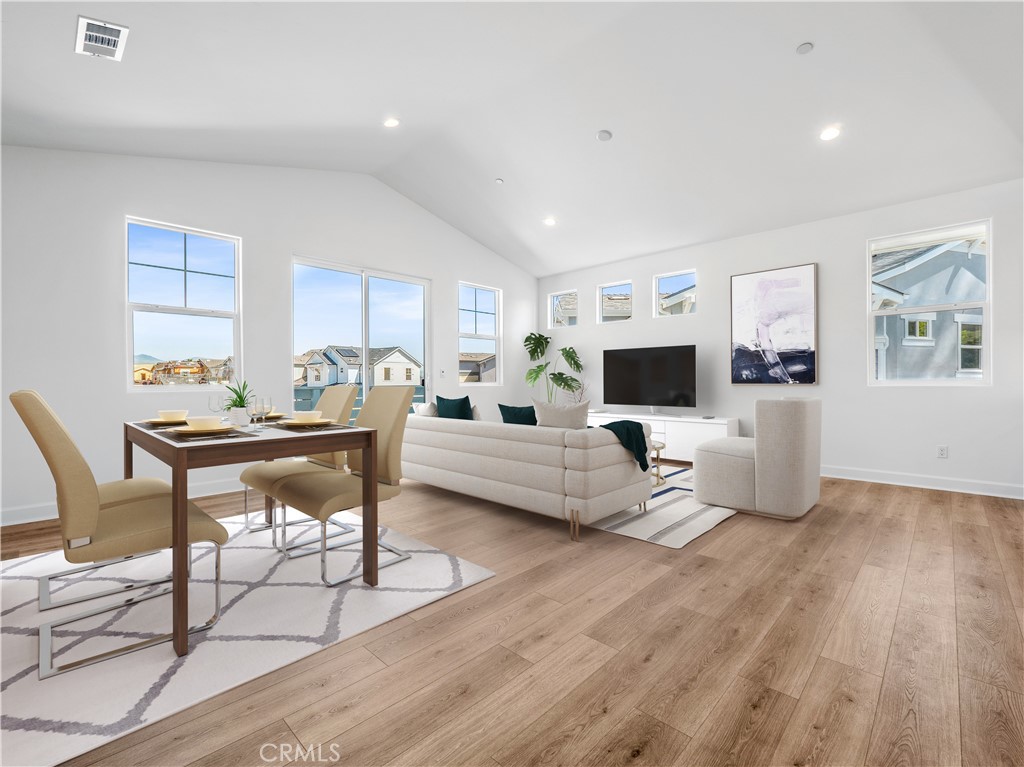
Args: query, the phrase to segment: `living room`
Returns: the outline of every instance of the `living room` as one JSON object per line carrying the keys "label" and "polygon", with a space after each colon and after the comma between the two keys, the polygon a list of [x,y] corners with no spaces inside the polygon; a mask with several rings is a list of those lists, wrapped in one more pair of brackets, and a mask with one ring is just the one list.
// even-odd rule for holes
{"label": "living room", "polygon": [[[422,349],[410,349],[426,399],[470,397],[484,422],[501,422],[500,406],[545,401],[543,387],[526,383],[528,333],[541,332],[578,353],[587,407],[642,419],[651,409],[605,399],[606,350],[694,346],[695,406],[661,408],[662,416],[736,418],[739,436],[754,436],[756,402],[794,396],[820,400],[821,500],[804,518],[788,522],[740,513],[678,550],[583,527],[580,543],[569,542],[564,522],[403,478],[400,496],[380,502],[380,523],[480,569],[464,590],[412,607],[282,666],[223,680],[197,698],[176,692],[136,722],[108,712],[54,745],[12,752],[34,764],[57,763],[95,747],[78,764],[187,763],[216,755],[249,764],[288,763],[297,744],[339,763],[607,763],[638,748],[645,763],[853,763],[986,764],[1024,760],[1022,557],[1020,500],[1024,495],[1024,294],[1020,3],[878,4],[93,4],[3,3],[3,557],[37,556],[43,548],[11,548],[11,526],[55,530],[59,507],[50,470],[8,399],[17,390],[36,389],[59,416],[100,484],[124,477],[124,426],[172,408],[209,413],[211,386],[136,386],[130,376],[140,354],[129,287],[128,226],[136,224],[236,242],[232,347],[239,377],[285,412],[293,409],[296,357],[314,347],[296,338],[296,269],[302,266],[423,285]],[[872,257],[954,234],[963,225],[980,225],[987,273],[980,367],[909,380],[879,369]],[[815,382],[782,387],[733,380],[736,277],[813,264]],[[827,597],[819,636],[784,683],[750,670],[778,617],[810,598],[791,584],[753,601],[747,578],[781,578],[762,555],[806,544]],[[495,381],[460,381],[461,286],[479,286],[498,295]],[[657,638],[680,657],[720,629],[738,626],[744,640],[708,652],[726,665],[680,669],[659,657],[658,706],[609,691]],[[98,684],[121,661],[171,653],[167,644],[42,680],[5,674],[4,716],[63,722],[83,718],[48,707],[46,684]],[[901,746],[895,695],[903,649],[918,639],[935,653],[916,659],[929,703],[910,706],[921,747]],[[243,510],[238,464],[190,470],[187,493],[206,509]],[[122,60],[74,55],[79,16],[125,26]],[[957,572],[994,578],[984,641],[962,622],[968,603]],[[468,697],[495,718],[499,702],[519,705],[490,736],[461,701],[447,716],[440,701],[474,677],[483,679]],[[556,743],[555,717],[610,700],[610,709],[546,756],[530,742]],[[658,278],[683,274],[697,296],[682,314],[661,312]],[[844,667],[856,668],[850,715],[818,721]],[[871,640],[859,668],[832,628],[857,626],[859,594]],[[752,700],[778,718],[749,736],[729,714]],[[371,339],[372,304],[363,328],[320,345],[401,346],[401,338]],[[134,475],[170,478],[165,462],[136,449]],[[213,705],[241,706],[247,690],[265,695],[243,717],[217,720]],[[628,321],[605,316],[604,287],[628,296]],[[393,736],[407,720],[414,738],[382,751],[370,731]],[[821,760],[807,755],[806,731],[825,729]],[[647,593],[663,611],[652,617],[624,595]],[[378,674],[397,688],[364,705]],[[27,724],[3,733],[17,744],[39,732]],[[232,561],[226,548],[223,579],[231,599]],[[906,327],[893,346],[916,346]],[[266,702],[296,694],[295,707]]]}

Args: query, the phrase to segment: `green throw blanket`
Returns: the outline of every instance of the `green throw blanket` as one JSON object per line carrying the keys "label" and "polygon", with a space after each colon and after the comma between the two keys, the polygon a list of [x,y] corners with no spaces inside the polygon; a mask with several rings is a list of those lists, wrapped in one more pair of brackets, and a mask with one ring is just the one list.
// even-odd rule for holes
{"label": "green throw blanket", "polygon": [[634,421],[624,420],[601,425],[601,427],[613,432],[624,447],[632,452],[641,470],[645,471],[649,469],[647,444],[642,424]]}

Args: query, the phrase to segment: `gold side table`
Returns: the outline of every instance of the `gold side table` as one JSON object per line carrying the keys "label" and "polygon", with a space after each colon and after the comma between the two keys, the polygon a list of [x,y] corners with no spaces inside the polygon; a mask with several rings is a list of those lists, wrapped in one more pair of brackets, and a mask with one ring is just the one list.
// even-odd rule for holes
{"label": "gold side table", "polygon": [[658,441],[652,441],[651,445],[655,456],[653,469],[654,469],[653,475],[655,478],[654,486],[657,487],[665,484],[666,480],[661,473],[661,450],[665,448],[665,444]]}

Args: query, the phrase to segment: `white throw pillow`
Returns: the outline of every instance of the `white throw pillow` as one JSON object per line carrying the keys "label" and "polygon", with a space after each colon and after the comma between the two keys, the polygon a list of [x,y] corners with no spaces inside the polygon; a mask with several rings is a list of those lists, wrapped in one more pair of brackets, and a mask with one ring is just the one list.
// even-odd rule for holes
{"label": "white throw pillow", "polygon": [[437,415],[437,408],[435,402],[430,402],[428,403],[417,403],[413,405],[414,415],[436,417]]}
{"label": "white throw pillow", "polygon": [[574,429],[582,429],[587,427],[587,421],[589,401],[585,401],[574,405],[557,405],[539,401],[534,398],[533,402],[538,426],[556,427]]}
{"label": "white throw pillow", "polygon": [[477,406],[473,404],[472,409],[472,419],[477,421],[482,420],[480,412]]}

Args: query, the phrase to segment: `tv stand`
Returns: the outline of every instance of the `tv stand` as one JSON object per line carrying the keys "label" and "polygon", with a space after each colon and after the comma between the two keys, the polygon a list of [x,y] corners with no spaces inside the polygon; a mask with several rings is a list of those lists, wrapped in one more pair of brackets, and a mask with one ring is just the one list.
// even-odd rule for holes
{"label": "tv stand", "polygon": [[588,414],[588,426],[598,426],[620,420],[631,420],[649,423],[652,429],[651,440],[666,444],[661,452],[662,458],[692,462],[696,446],[706,441],[729,436],[739,436],[739,419],[734,417],[717,417],[711,418],[675,416],[657,414],[651,406],[652,415],[637,413],[592,412]]}

